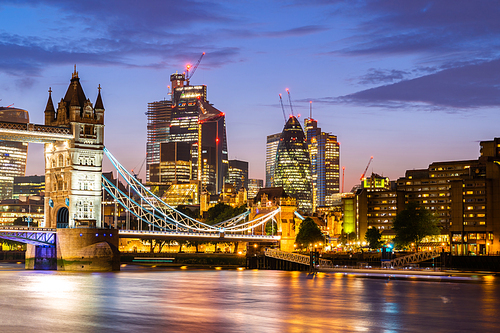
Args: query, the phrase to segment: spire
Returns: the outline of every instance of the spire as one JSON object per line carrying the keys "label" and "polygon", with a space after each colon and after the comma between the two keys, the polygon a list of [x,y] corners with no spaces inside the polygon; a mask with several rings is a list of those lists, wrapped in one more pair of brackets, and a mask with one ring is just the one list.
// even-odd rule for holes
{"label": "spire", "polygon": [[103,109],[104,111],[104,108],[101,95],[101,87],[99,83],[98,90],[98,95],[95,104],[95,109]]}
{"label": "spire", "polygon": [[78,78],[78,73],[76,69],[76,63],[74,66],[74,73],[72,75],[72,79],[77,78]]}
{"label": "spire", "polygon": [[48,111],[55,111],[55,110],[51,96],[51,93],[52,91],[50,86],[48,92],[49,92],[49,96],[46,107],[45,111],[47,112]]}

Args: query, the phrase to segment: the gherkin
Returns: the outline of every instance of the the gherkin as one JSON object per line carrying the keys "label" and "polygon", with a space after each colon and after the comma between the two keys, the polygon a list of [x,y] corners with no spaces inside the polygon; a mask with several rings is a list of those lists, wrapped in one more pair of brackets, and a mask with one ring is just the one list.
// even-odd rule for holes
{"label": "the gherkin", "polygon": [[281,135],[277,150],[274,177],[274,183],[276,187],[283,187],[285,192],[292,197],[296,198],[299,209],[310,213],[312,209],[312,197],[311,176],[310,161],[308,149],[302,127],[296,117],[291,116],[285,125]]}

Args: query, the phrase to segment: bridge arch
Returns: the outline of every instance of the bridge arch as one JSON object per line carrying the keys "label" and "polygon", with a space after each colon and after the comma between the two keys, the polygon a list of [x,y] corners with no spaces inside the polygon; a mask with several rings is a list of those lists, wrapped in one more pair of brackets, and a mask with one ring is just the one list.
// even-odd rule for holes
{"label": "bridge arch", "polygon": [[57,228],[68,228],[69,224],[69,211],[67,207],[62,207],[57,210],[56,218]]}

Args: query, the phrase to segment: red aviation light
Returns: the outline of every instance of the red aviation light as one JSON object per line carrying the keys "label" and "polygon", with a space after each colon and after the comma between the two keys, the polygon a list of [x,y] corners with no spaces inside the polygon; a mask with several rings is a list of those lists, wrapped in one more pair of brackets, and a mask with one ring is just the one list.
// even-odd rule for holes
{"label": "red aviation light", "polygon": [[221,112],[221,116],[225,116],[225,113],[223,112]]}
{"label": "red aviation light", "polygon": [[219,143],[219,138],[216,138],[216,143]]}
{"label": "red aviation light", "polygon": [[296,117],[300,118],[301,116],[301,114],[297,114],[299,115]]}

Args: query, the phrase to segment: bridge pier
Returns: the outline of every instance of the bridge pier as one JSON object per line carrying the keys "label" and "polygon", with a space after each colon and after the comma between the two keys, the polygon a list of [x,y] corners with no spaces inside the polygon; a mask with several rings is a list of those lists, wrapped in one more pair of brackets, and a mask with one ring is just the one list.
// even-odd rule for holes
{"label": "bridge pier", "polygon": [[55,247],[27,244],[27,248],[25,258],[25,269],[40,270],[81,271],[115,271],[120,270],[120,254],[118,248],[119,238],[117,229],[96,229],[74,228],[59,228],[56,234]]}
{"label": "bridge pier", "polygon": [[66,271],[116,271],[120,269],[120,254],[118,248],[119,238],[117,229],[93,229],[73,228],[57,229],[56,245],[57,261],[57,270]]}
{"label": "bridge pier", "polygon": [[27,244],[27,248],[25,254],[25,269],[36,270],[57,270],[56,247],[41,246],[37,245]]}

